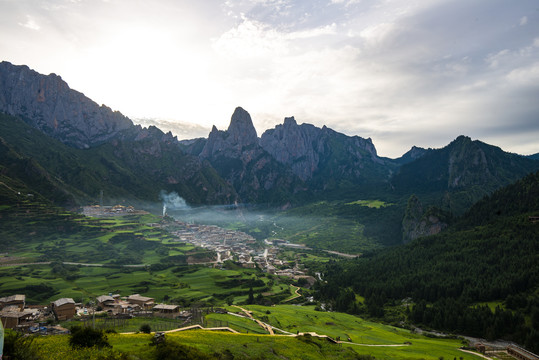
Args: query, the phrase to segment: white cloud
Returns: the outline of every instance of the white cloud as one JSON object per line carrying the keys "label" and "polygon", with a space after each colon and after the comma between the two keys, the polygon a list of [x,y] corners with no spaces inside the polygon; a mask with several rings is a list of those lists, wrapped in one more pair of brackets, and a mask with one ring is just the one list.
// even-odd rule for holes
{"label": "white cloud", "polygon": [[214,49],[220,54],[233,58],[254,58],[270,56],[281,56],[287,53],[287,47],[285,43],[285,38],[276,30],[262,23],[252,20],[244,20],[241,24],[221,35],[213,44]]}
{"label": "white cloud", "polygon": [[398,26],[394,23],[381,23],[368,27],[361,31],[359,35],[364,39],[367,45],[372,47],[381,45],[393,34],[398,31]]}
{"label": "white cloud", "polygon": [[512,86],[517,86],[519,87],[526,86],[524,87],[533,86],[539,89],[539,62],[532,63],[533,64],[511,70],[507,75],[506,78]]}
{"label": "white cloud", "polygon": [[[349,134],[372,138],[381,155],[399,156],[411,146],[442,146],[461,133],[497,144],[508,150],[538,152],[537,141],[530,141],[537,128],[531,120],[539,111],[534,95],[538,93],[539,23],[535,0],[513,2],[425,0],[326,0],[247,0],[221,1],[157,0],[153,2],[58,0],[18,0],[3,3],[0,15],[0,52],[5,60],[27,65],[41,72],[60,74],[71,86],[97,101],[132,116],[171,118],[211,126],[226,127],[234,107],[242,106],[251,113],[259,134],[292,114],[298,121],[328,126]],[[22,26],[40,31],[20,31]]]}
{"label": "white cloud", "polygon": [[26,17],[26,22],[23,23],[19,22],[18,25],[22,26],[31,30],[36,30],[34,31],[40,30],[41,27],[40,26],[32,16],[28,15]]}
{"label": "white cloud", "polygon": [[500,64],[501,61],[502,63],[505,59],[509,58],[511,53],[509,49],[504,49],[494,54],[489,54],[486,58],[485,60],[490,68],[497,68]]}
{"label": "white cloud", "polygon": [[333,35],[337,34],[337,23],[332,23],[332,24],[307,30],[291,32],[292,33],[287,34],[286,38],[291,39],[300,39],[311,38],[326,35]]}

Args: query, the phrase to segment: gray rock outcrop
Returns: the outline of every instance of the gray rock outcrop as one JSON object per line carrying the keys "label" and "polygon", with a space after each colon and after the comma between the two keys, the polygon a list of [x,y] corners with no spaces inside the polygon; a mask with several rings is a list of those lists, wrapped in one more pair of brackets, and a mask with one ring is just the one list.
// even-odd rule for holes
{"label": "gray rock outcrop", "polygon": [[432,207],[424,211],[423,206],[419,199],[413,194],[409,199],[402,223],[403,233],[403,242],[406,243],[418,238],[421,237],[438,234],[449,225],[443,221],[438,209]]}
{"label": "gray rock outcrop", "polygon": [[[233,113],[228,129],[224,131],[217,129],[214,125],[199,155],[202,159],[208,160],[223,178],[233,185],[244,201],[276,201],[277,198],[279,202],[287,198],[301,186],[301,182],[291,171],[281,164],[259,145],[258,138],[249,113],[239,106]],[[274,194],[280,194],[278,199]]]}
{"label": "gray rock outcrop", "polygon": [[278,161],[283,164],[290,166],[295,174],[306,182],[316,177],[319,183],[325,184],[332,179],[345,179],[354,183],[361,182],[372,176],[384,179],[390,175],[384,160],[377,156],[376,150],[370,138],[366,139],[356,136],[347,136],[326,127],[319,128],[309,124],[298,125],[293,116],[285,119],[284,123],[264,132],[260,139],[260,145]]}
{"label": "gray rock outcrop", "polygon": [[3,61],[0,65],[0,111],[10,115],[22,117],[26,121],[46,134],[74,147],[81,148],[87,148],[106,141],[116,136],[122,131],[133,127],[131,120],[103,105],[99,105],[82,94],[69,88],[68,84],[58,75],[52,74],[46,76],[38,73],[25,66],[19,66]]}

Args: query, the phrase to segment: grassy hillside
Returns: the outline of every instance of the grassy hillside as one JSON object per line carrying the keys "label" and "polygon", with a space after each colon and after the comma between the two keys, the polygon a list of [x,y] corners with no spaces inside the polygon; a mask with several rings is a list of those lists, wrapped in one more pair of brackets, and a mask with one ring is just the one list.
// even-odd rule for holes
{"label": "grassy hillside", "polygon": [[[234,334],[226,332],[212,332],[201,330],[179,332],[166,334],[166,342],[180,344],[198,350],[199,354],[218,359],[373,359],[434,359],[447,358],[478,359],[480,357],[458,350],[463,344],[461,340],[429,338],[406,330],[371,322],[355,316],[339,313],[330,313],[315,311],[313,307],[300,307],[289,305],[280,305],[275,307],[247,306],[254,317],[293,333],[300,332],[314,332],[343,340],[343,344],[335,344],[324,339],[313,336],[272,336],[259,333],[248,333]],[[122,335],[118,334],[109,334],[108,339],[113,348],[104,350],[71,350],[67,343],[67,335],[37,338],[36,343],[42,346],[41,351],[48,354],[47,359],[69,359],[87,356],[91,358],[106,354],[127,354],[134,359],[155,359],[156,347],[150,345],[151,335],[141,334]],[[221,315],[231,321],[226,324],[236,330],[246,328],[236,327],[238,317],[230,315]]]}

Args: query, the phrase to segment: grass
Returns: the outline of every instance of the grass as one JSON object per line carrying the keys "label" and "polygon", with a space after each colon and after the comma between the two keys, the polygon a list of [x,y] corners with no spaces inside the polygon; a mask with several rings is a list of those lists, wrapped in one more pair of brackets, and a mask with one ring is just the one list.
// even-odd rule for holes
{"label": "grass", "polygon": [[498,307],[503,310],[504,308],[505,310],[505,305],[503,301],[492,301],[488,302],[483,302],[477,303],[477,306],[482,306],[487,305],[489,308],[493,313],[495,312],[497,307]]}
{"label": "grass", "polygon": [[349,202],[344,205],[355,205],[366,206],[366,207],[379,209],[379,208],[393,205],[394,204],[383,202],[385,201],[377,200],[356,200],[358,201],[350,202]]}
{"label": "grass", "polygon": [[268,334],[259,325],[252,320],[235,316],[231,316],[226,314],[221,314],[213,313],[206,316],[207,327],[229,327],[241,333],[258,334]]}
{"label": "grass", "polygon": [[[139,332],[141,326],[145,324],[149,325],[152,331],[166,331],[176,329],[184,326],[181,320],[179,320],[155,317],[136,317],[128,319],[116,319],[105,317],[95,317],[95,325],[96,328],[105,330],[110,329],[118,333],[128,333],[132,332],[134,333]],[[81,321],[72,319],[72,320],[65,321],[60,324],[63,327],[68,329],[73,326],[81,325]],[[94,321],[89,316],[86,323],[94,325]]]}
{"label": "grass", "polygon": [[[299,337],[262,335],[258,334],[237,334],[199,330],[166,334],[166,342],[173,342],[192,347],[217,358],[252,359],[357,359],[359,355],[370,355],[378,359],[438,359],[442,357],[446,359],[456,358],[471,359],[481,359],[477,356],[458,351],[459,342],[455,340],[430,339],[418,337],[407,338],[412,344],[399,347],[373,347],[342,344],[334,344],[326,340],[308,336]],[[68,345],[68,336],[50,336],[37,338],[36,342],[41,348],[41,352],[46,355],[45,359],[59,359],[66,360],[84,358],[92,359],[105,358],[104,354],[116,354],[119,358],[119,351],[134,359],[150,359],[154,357],[155,348],[149,345],[153,335],[141,334],[124,335],[120,334],[109,334],[108,339],[113,348],[109,350],[99,350],[95,349],[75,350],[70,349]],[[394,338],[392,330],[387,330],[388,336]]]}
{"label": "grass", "polygon": [[[447,358],[462,357],[466,359],[477,358],[463,353],[457,349],[462,345],[461,340],[428,338],[417,334],[413,334],[407,330],[368,321],[352,315],[341,313],[314,311],[314,307],[310,306],[279,305],[272,307],[268,307],[253,305],[242,306],[251,311],[254,317],[281,329],[294,333],[299,332],[315,332],[321,335],[325,335],[345,341],[349,338],[355,343],[370,345],[404,345],[411,342],[411,345],[395,347],[346,345],[361,353],[367,353],[383,359],[401,359],[405,358],[416,359],[437,359],[441,356]],[[229,311],[240,312],[238,308],[230,308]]]}
{"label": "grass", "polygon": [[[231,294],[234,298],[235,302],[246,301],[249,289],[245,285],[228,288],[221,285],[228,280],[243,280],[247,281],[259,275],[266,285],[269,281],[265,274],[259,273],[256,269],[222,270],[201,266],[186,266],[182,269],[175,267],[154,272],[149,269],[131,268],[71,266],[75,270],[68,273],[75,277],[71,280],[54,273],[50,265],[34,265],[23,267],[0,267],[0,291],[5,294],[25,292],[24,286],[44,284],[55,290],[48,298],[37,298],[27,295],[29,303],[46,303],[62,297],[70,297],[80,301],[85,301],[100,295],[111,293],[119,293],[125,296],[135,293],[140,293],[154,298],[160,302],[164,301],[165,296],[187,303],[215,298],[219,302]],[[278,293],[288,293],[289,285],[280,282],[279,277],[273,277],[274,284],[272,291]],[[253,291],[257,293],[262,291],[263,287],[254,287]]]}

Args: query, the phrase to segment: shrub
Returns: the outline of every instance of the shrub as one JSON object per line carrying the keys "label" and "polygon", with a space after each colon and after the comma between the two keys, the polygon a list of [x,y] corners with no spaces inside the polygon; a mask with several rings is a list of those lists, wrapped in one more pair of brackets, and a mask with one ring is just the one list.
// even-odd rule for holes
{"label": "shrub", "polygon": [[139,331],[146,334],[150,334],[151,332],[151,326],[148,324],[142,324],[139,329]]}
{"label": "shrub", "polygon": [[69,340],[69,344],[74,348],[89,347],[95,346],[99,348],[107,347],[111,347],[104,332],[101,330],[94,329],[89,327],[81,327],[78,326],[71,328],[71,335]]}
{"label": "shrub", "polygon": [[3,355],[7,358],[14,360],[38,360],[43,358],[39,354],[39,347],[33,342],[34,338],[33,336],[22,336],[21,334],[11,330],[6,330],[4,336],[4,344]]}

